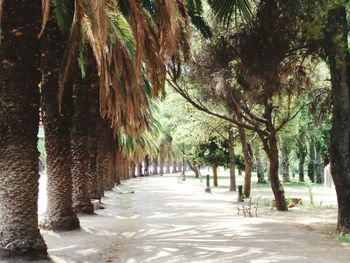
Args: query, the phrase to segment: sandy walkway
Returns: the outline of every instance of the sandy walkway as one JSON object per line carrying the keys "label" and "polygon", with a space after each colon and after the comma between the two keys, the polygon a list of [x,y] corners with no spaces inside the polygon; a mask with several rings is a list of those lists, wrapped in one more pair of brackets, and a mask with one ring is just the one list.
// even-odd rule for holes
{"label": "sandy walkway", "polygon": [[[106,209],[98,211],[97,216],[84,216],[80,217],[83,229],[79,231],[63,233],[42,232],[49,248],[49,253],[53,262],[61,263],[86,262],[100,263],[107,262],[138,263],[144,262],[165,263],[179,262],[183,263],[192,262],[210,263],[241,262],[261,263],[266,262],[318,262],[349,262],[350,248],[342,245],[328,236],[319,234],[304,227],[285,224],[288,214],[279,214],[275,220],[274,215],[262,208],[262,217],[256,218],[243,218],[236,215],[236,207],[227,199],[233,197],[217,194],[205,194],[197,181],[190,180],[180,185],[175,177],[166,176],[134,179],[126,182],[119,188],[107,193],[107,197],[103,201],[106,205]],[[303,210],[295,210],[294,215],[302,216]],[[132,190],[136,191],[134,194],[126,193]]]}

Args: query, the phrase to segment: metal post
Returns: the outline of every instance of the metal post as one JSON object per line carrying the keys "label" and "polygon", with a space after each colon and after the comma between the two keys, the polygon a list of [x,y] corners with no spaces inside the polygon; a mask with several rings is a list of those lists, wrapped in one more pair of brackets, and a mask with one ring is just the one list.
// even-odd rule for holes
{"label": "metal post", "polygon": [[182,147],[183,145],[182,154],[183,154],[182,159],[182,180],[185,181],[186,179],[185,172],[185,168],[184,170],[185,166],[185,155],[184,157],[185,153],[185,144],[183,143]]}
{"label": "metal post", "polygon": [[211,193],[210,182],[210,176],[208,173],[206,176],[206,185],[205,192],[210,193]]}

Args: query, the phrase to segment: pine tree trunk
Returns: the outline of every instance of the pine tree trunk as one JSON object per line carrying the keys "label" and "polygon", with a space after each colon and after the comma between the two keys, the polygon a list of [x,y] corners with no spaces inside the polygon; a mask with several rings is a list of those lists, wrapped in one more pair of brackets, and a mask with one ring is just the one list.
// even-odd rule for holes
{"label": "pine tree trunk", "polygon": [[309,146],[308,167],[308,176],[311,181],[311,182],[315,182],[315,153],[314,140],[312,137],[309,142]]}
{"label": "pine tree trunk", "polygon": [[73,89],[74,105],[73,126],[71,135],[72,167],[73,195],[73,209],[75,213],[90,214],[94,214],[94,209],[90,199],[89,184],[89,171],[88,171],[90,156],[89,148],[90,126],[94,124],[91,123],[89,114],[87,114],[91,105],[88,92],[90,87],[82,81],[78,84],[74,85]]}
{"label": "pine tree trunk", "polygon": [[306,151],[304,146],[300,144],[304,143],[302,142],[301,141],[299,146],[298,144],[298,150],[299,164],[298,162],[299,170],[299,180],[300,182],[304,182],[304,166],[306,155]]}
{"label": "pine tree trunk", "polygon": [[234,136],[232,128],[230,128],[229,131],[229,160],[230,178],[230,191],[236,191],[237,189],[236,184],[235,165],[235,159],[236,159],[235,155],[235,151]]}
{"label": "pine tree trunk", "polygon": [[264,184],[266,183],[265,176],[265,171],[264,166],[260,152],[259,146],[257,147],[256,148],[255,155],[257,171],[258,183]]}
{"label": "pine tree trunk", "polygon": [[42,87],[42,109],[44,113],[45,146],[47,154],[47,187],[48,201],[47,212],[41,224],[42,228],[55,231],[61,231],[78,229],[80,226],[79,220],[74,212],[72,208],[72,177],[71,170],[72,166],[71,149],[71,141],[72,113],[73,105],[71,88],[66,88],[60,112],[57,101],[58,93],[58,82],[62,55],[65,44],[65,39],[62,35],[54,19],[53,17],[48,22],[43,40],[44,44],[42,59],[43,76]]}
{"label": "pine tree trunk", "polygon": [[331,171],[337,194],[338,204],[338,232],[350,233],[350,142],[350,128],[349,124],[350,120],[350,67],[350,57],[348,49],[348,35],[349,29],[347,26],[347,16],[345,7],[338,5],[335,9],[330,11],[328,18],[328,24],[325,28],[326,43],[325,47],[331,73],[333,112],[332,127],[330,141],[330,149]]}
{"label": "pine tree trunk", "polygon": [[213,163],[212,165],[213,177],[213,185],[214,187],[218,187],[218,165],[217,163]]}
{"label": "pine tree trunk", "polygon": [[281,171],[283,179],[283,182],[290,182],[289,164],[289,156],[287,148],[283,145],[281,151],[281,167],[282,167]]}
{"label": "pine tree trunk", "polygon": [[321,147],[320,142],[317,142],[315,146],[316,155],[315,158],[315,167],[316,183],[321,184],[323,183],[323,168],[321,156]]}
{"label": "pine tree trunk", "polygon": [[39,62],[40,56],[37,36],[40,26],[40,2],[12,0],[3,2],[2,29],[0,51],[0,175],[0,258],[15,257],[20,256],[36,258],[44,258],[47,254],[47,248],[38,228],[38,218],[37,211],[39,170],[38,165],[39,154],[37,148],[39,101],[38,83],[40,82]]}
{"label": "pine tree trunk", "polygon": [[239,127],[238,129],[242,146],[243,156],[244,154],[245,167],[244,186],[244,195],[245,197],[249,197],[250,196],[251,186],[251,179],[253,163],[252,156],[251,152],[249,148],[250,147],[247,142],[244,128]]}

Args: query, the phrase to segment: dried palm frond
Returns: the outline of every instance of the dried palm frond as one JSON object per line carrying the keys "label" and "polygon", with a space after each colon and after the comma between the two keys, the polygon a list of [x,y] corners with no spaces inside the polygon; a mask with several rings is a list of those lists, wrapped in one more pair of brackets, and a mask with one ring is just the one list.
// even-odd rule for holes
{"label": "dried palm frond", "polygon": [[42,0],[42,27],[40,32],[38,36],[39,38],[41,37],[43,33],[48,20],[49,15],[50,11],[50,0]]}
{"label": "dried palm frond", "polygon": [[74,62],[76,58],[78,53],[81,36],[81,30],[80,25],[83,15],[84,9],[83,0],[76,0],[73,19],[70,31],[69,38],[66,50],[64,55],[62,64],[62,68],[60,72],[59,84],[58,97],[58,105],[61,106],[64,91],[64,87],[67,80],[74,65]]}

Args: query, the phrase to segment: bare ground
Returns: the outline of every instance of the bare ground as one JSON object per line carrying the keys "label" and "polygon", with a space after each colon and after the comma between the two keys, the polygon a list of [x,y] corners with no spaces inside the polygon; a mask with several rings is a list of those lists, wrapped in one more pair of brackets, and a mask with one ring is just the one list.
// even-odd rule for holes
{"label": "bare ground", "polygon": [[268,207],[258,209],[261,215],[257,218],[245,218],[237,215],[237,205],[233,202],[236,195],[223,190],[214,190],[214,194],[206,194],[198,181],[190,180],[182,183],[174,176],[133,178],[107,194],[104,201],[106,209],[97,211],[97,216],[80,216],[82,228],[80,231],[61,233],[41,231],[48,245],[51,261],[42,261],[59,263],[110,262],[135,263],[147,262],[158,263],[192,262],[210,263],[249,262],[253,263],[274,262],[349,262],[350,248],[343,245],[334,238],[336,208],[294,208],[285,213],[273,211]]}

